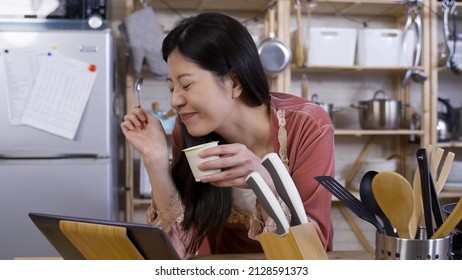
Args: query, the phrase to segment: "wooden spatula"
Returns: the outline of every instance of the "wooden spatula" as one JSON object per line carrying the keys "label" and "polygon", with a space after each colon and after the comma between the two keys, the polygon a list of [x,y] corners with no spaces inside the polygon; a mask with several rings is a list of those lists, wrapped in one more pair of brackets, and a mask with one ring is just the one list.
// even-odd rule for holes
{"label": "wooden spatula", "polygon": [[[411,231],[411,236],[415,237],[417,232],[418,226],[419,223],[422,216],[422,212],[423,208],[422,201],[421,184],[420,173],[419,168],[416,168],[414,177],[413,182],[412,189],[414,200],[414,207],[412,215],[409,226]],[[431,154],[434,145],[428,144],[426,148],[427,154]]]}
{"label": "wooden spatula", "polygon": [[412,188],[408,181],[401,175],[395,172],[380,172],[372,179],[372,189],[376,200],[382,210],[395,228],[399,237],[409,239],[414,238],[410,223],[414,208],[414,198]]}
{"label": "wooden spatula", "polygon": [[459,198],[459,200],[452,212],[444,222],[441,227],[439,227],[437,231],[431,236],[431,239],[434,239],[443,238],[449,235],[454,229],[457,225],[462,219],[462,198]]}

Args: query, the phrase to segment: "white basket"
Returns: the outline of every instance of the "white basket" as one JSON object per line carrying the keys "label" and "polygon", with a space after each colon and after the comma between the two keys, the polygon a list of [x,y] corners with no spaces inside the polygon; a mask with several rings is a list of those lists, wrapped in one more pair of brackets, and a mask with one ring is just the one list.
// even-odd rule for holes
{"label": "white basket", "polygon": [[415,33],[411,30],[407,33],[404,44],[403,41],[403,32],[399,29],[367,29],[359,30],[358,35],[357,64],[363,66],[391,67],[402,66],[412,66],[414,57],[415,41]]}
{"label": "white basket", "polygon": [[[456,44],[454,56],[454,61],[459,68],[462,68],[462,41],[456,41]],[[448,42],[449,48],[452,52],[454,45],[453,47],[454,41],[450,40]],[[449,68],[450,66],[450,62],[448,58],[447,65]]]}
{"label": "white basket", "polygon": [[313,66],[317,65],[322,66],[350,66],[354,65],[357,36],[357,30],[352,28],[338,28],[316,27],[311,27],[309,34],[309,50],[308,65]]}

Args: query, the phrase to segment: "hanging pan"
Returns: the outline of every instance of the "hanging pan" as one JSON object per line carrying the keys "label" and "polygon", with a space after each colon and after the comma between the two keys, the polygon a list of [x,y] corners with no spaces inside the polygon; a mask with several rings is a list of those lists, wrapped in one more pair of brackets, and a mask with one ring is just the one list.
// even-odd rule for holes
{"label": "hanging pan", "polygon": [[281,42],[275,38],[275,33],[274,28],[275,20],[274,1],[268,6],[269,18],[269,37],[262,41],[258,49],[261,61],[266,74],[270,77],[274,77],[278,74],[282,72],[288,65],[291,60],[292,55],[290,49]]}

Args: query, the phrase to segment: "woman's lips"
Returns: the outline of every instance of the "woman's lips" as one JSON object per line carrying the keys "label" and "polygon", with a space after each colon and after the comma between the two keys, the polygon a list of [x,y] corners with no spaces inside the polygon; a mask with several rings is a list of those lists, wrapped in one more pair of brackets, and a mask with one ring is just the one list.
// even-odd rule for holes
{"label": "woman's lips", "polygon": [[180,117],[183,122],[185,122],[192,118],[197,113],[191,112],[187,113],[180,113]]}

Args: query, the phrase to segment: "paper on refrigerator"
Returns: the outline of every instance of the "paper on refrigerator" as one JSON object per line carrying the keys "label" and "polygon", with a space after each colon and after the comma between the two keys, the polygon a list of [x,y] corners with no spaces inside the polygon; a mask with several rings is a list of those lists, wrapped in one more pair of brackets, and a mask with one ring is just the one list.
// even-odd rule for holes
{"label": "paper on refrigerator", "polygon": [[[14,78],[11,74],[7,74],[10,118],[11,125],[25,124],[71,140],[75,138],[76,133],[91,92],[97,74],[95,66],[72,58],[56,52],[37,52],[35,56],[31,54],[29,59],[20,64],[8,63],[19,56],[21,49],[9,50],[9,54],[5,56],[6,73],[17,73],[18,78]],[[35,70],[25,70],[33,65]],[[19,53],[15,56],[10,56],[10,53]],[[21,77],[25,72],[27,72],[26,78]],[[24,84],[16,81],[23,81]]]}
{"label": "paper on refrigerator", "polygon": [[28,47],[26,48],[6,49],[0,57],[5,68],[6,77],[7,97],[8,117],[11,125],[21,125],[21,120],[33,86],[35,78],[38,72],[42,59],[47,56],[49,52],[49,48],[32,48]]}

